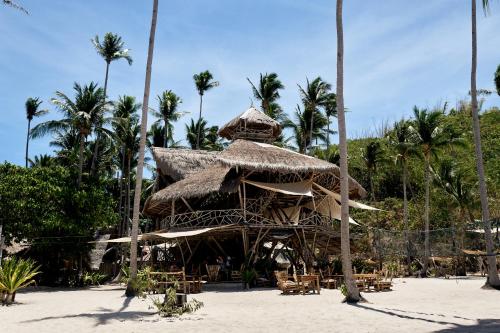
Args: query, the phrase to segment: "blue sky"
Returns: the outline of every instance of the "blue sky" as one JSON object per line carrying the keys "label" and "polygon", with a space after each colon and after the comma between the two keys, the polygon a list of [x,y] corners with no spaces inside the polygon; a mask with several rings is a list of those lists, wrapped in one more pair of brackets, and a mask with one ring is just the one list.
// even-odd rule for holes
{"label": "blue sky", "polygon": [[[279,0],[231,0],[201,1],[160,0],[156,44],[153,67],[151,107],[157,107],[156,96],[163,90],[172,89],[184,99],[180,110],[191,111],[176,125],[176,139],[184,139],[184,123],[197,116],[198,98],[192,79],[194,73],[209,69],[222,85],[206,94],[204,101],[204,116],[210,124],[221,125],[250,106],[251,90],[246,77],[257,80],[260,72],[277,72],[285,86],[280,103],[287,113],[291,114],[299,99],[297,84],[318,75],[335,84],[336,60],[335,1]],[[373,132],[380,123],[410,116],[413,104],[424,107],[447,101],[452,104],[467,95],[470,83],[470,0],[386,1],[346,0],[344,6],[345,44],[345,102],[350,111],[347,117],[348,136],[354,137]],[[152,1],[140,0],[17,0],[31,12],[29,16],[7,7],[0,7],[0,143],[0,159],[23,165],[26,128],[24,104],[27,97],[38,96],[44,100],[43,107],[52,110],[50,115],[34,122],[59,116],[49,101],[57,89],[72,96],[72,82],[87,83],[93,80],[103,84],[105,64],[90,44],[91,37],[110,31],[122,36],[134,59],[132,67],[122,60],[111,65],[108,93],[113,100],[119,95],[128,94],[142,99]],[[478,88],[493,89],[492,75],[500,61],[500,4],[492,1],[491,16],[478,15],[479,49]],[[30,155],[53,152],[46,139],[32,140]],[[500,105],[500,97],[491,95],[485,105]]]}

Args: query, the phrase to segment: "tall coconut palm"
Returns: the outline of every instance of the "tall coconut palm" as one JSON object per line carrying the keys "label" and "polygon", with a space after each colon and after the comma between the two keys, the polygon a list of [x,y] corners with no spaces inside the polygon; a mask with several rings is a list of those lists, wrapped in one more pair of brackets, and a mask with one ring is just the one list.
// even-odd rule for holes
{"label": "tall coconut palm", "polygon": [[[107,99],[107,93],[109,70],[111,62],[121,59],[125,59],[130,66],[134,62],[129,53],[129,49],[124,48],[124,43],[119,35],[109,32],[104,35],[102,42],[99,40],[99,36],[96,35],[91,41],[98,54],[103,58],[106,64],[104,87],[104,98]],[[99,151],[99,146],[101,138],[100,133],[97,133],[97,135],[91,169],[93,174],[95,172],[97,159]]]}
{"label": "tall coconut palm", "polygon": [[[471,0],[472,6],[472,57],[471,80],[471,87],[470,91],[471,95],[472,117],[476,160],[476,167],[479,181],[479,185],[481,204],[482,217],[485,233],[486,248],[488,264],[488,278],[486,284],[500,289],[500,280],[498,274],[491,230],[491,224],[488,204],[487,185],[485,179],[483,158],[481,142],[480,127],[478,107],[476,81],[477,71],[477,38],[476,15],[476,0]],[[482,0],[483,8],[486,14],[489,9],[489,0]]]}
{"label": "tall coconut palm", "polygon": [[128,296],[134,296],[137,292],[136,286],[137,272],[137,243],[139,219],[141,193],[142,187],[142,180],[144,163],[146,139],[147,135],[147,120],[151,78],[153,55],[157,18],[158,8],[158,0],[153,0],[153,9],[149,41],[144,92],[144,96],[142,106],[142,114],[140,131],[139,154],[136,175],[136,186],[134,196],[133,214],[132,223],[131,241],[130,262],[130,279],[127,285],[126,294]]}
{"label": "tall coconut palm", "polygon": [[[295,123],[290,119],[286,119],[283,123],[283,128],[292,128],[295,143],[300,153],[305,153],[305,147],[309,146],[311,140],[319,139],[325,142],[326,138],[324,131],[322,129],[327,125],[327,121],[324,115],[317,109],[308,108],[304,106],[303,111],[298,104],[294,113],[295,117]],[[311,118],[313,118],[313,127],[311,132]],[[315,116],[312,116],[314,112]]]}
{"label": "tall coconut palm", "polygon": [[[329,92],[331,88],[330,84],[322,80],[320,76],[311,81],[311,83],[307,77],[306,80],[306,84],[305,88],[299,85],[298,84],[299,90],[305,109],[316,110],[320,107],[324,107],[328,100],[329,96]],[[312,115],[310,119],[309,134],[309,144],[312,145],[313,129],[314,117],[317,112],[311,112]],[[303,148],[307,154],[307,146]]]}
{"label": "tall coconut palm", "polygon": [[247,79],[250,84],[251,85],[254,97],[261,102],[261,108],[264,113],[276,120],[279,121],[282,119],[275,119],[282,117],[277,111],[281,109],[276,102],[280,97],[279,91],[285,88],[281,81],[278,79],[278,75],[275,73],[265,73],[264,76],[261,72],[258,87],[255,86],[252,81],[248,77]]}
{"label": "tall coconut palm", "polygon": [[[200,97],[200,102],[198,122],[200,122],[202,116],[202,112],[203,98],[205,92],[215,87],[219,86],[219,81],[213,81],[213,75],[207,70],[193,76],[196,88]],[[199,149],[200,145],[200,132],[198,132],[197,135],[196,145],[196,149]]]}
{"label": "tall coconut palm", "polygon": [[82,179],[84,150],[86,139],[91,134],[97,123],[101,121],[100,118],[109,104],[104,99],[104,94],[103,89],[98,87],[96,83],[92,82],[89,85],[81,86],[77,83],[74,84],[75,98],[73,102],[67,95],[59,91],[56,92],[56,98],[51,99],[51,102],[64,114],[64,118],[59,120],[51,120],[37,125],[31,131],[31,138],[35,138],[43,136],[50,133],[56,133],[59,131],[69,131],[73,129],[78,133],[79,141],[79,150],[78,177],[77,184],[80,185]]}
{"label": "tall coconut palm", "polygon": [[340,183],[341,205],[341,244],[342,266],[347,292],[345,299],[346,302],[357,302],[361,300],[361,296],[358,289],[355,284],[353,278],[352,266],[350,248],[349,225],[349,208],[348,204],[349,198],[348,169],[347,150],[346,127],[344,109],[344,93],[343,89],[344,79],[343,67],[344,47],[343,34],[342,11],[342,0],[337,0],[336,5],[336,19],[337,41],[337,86],[336,90],[337,102],[338,122],[340,161]]}
{"label": "tall coconut palm", "polygon": [[372,141],[362,150],[362,158],[364,162],[367,169],[367,173],[370,186],[370,190],[371,200],[375,202],[375,191],[373,178],[379,164],[385,160],[385,154],[379,141]]}
{"label": "tall coconut palm", "polygon": [[164,127],[163,147],[166,148],[168,147],[168,141],[172,140],[173,134],[173,127],[172,122],[177,121],[184,113],[177,110],[178,106],[183,101],[175,93],[170,90],[167,90],[157,97],[159,104],[159,111],[152,111],[153,116],[164,121]]}
{"label": "tall coconut palm", "polygon": [[[137,103],[134,96],[120,96],[115,106],[113,115],[115,120],[113,123],[114,136],[120,148],[119,154],[119,161],[116,161],[122,174],[119,182],[120,194],[119,207],[121,212],[124,205],[123,197],[127,205],[127,199],[131,196],[123,193],[123,182],[127,183],[124,191],[130,193],[130,173],[131,169],[130,165],[133,156],[135,156],[138,150],[138,137],[140,129],[138,123],[139,118],[137,112],[141,107],[141,103]],[[121,220],[128,222],[129,216],[124,213]],[[124,227],[125,223],[122,223],[120,230],[120,235],[123,235]],[[124,212],[130,212],[130,199],[128,199],[129,208],[124,210]]]}
{"label": "tall coconut palm", "polygon": [[418,145],[423,156],[424,160],[425,184],[425,206],[424,210],[425,236],[424,244],[425,250],[423,266],[419,276],[426,277],[429,262],[430,252],[430,248],[429,235],[430,231],[429,226],[430,192],[430,174],[431,170],[430,167],[432,158],[437,157],[442,148],[454,143],[458,143],[458,141],[450,138],[449,133],[443,129],[443,110],[437,108],[431,111],[424,109],[420,109],[414,106],[414,118],[413,125],[409,128],[415,144]]}
{"label": "tall coconut palm", "polygon": [[389,136],[389,143],[395,152],[394,159],[395,163],[400,165],[402,169],[403,195],[403,221],[405,233],[405,239],[407,250],[407,261],[408,269],[410,270],[411,259],[410,252],[410,247],[408,233],[408,207],[407,190],[408,168],[408,162],[411,156],[416,154],[415,146],[412,141],[412,132],[410,129],[410,123],[403,119],[394,124],[394,129]]}
{"label": "tall coconut palm", "polygon": [[186,135],[186,139],[191,149],[205,149],[205,141],[208,129],[206,119],[201,118],[195,123],[194,119],[191,119],[189,124],[185,124]]}
{"label": "tall coconut palm", "polygon": [[29,155],[29,144],[30,134],[31,122],[33,118],[42,116],[48,113],[48,110],[40,110],[38,109],[42,102],[39,98],[33,98],[29,97],[25,103],[26,115],[28,122],[25,155],[25,167],[28,167]]}
{"label": "tall coconut palm", "polygon": [[327,150],[329,149],[330,145],[330,121],[332,117],[337,117],[337,104],[336,97],[335,93],[329,93],[326,102],[324,106],[325,110],[325,114],[327,119],[327,129],[326,134],[327,132],[326,140]]}

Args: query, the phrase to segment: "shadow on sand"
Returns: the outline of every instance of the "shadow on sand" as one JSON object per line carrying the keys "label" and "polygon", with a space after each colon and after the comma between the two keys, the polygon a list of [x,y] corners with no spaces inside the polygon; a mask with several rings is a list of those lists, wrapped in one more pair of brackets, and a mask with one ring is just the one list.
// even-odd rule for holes
{"label": "shadow on sand", "polygon": [[95,326],[106,325],[109,321],[113,320],[124,321],[143,321],[145,316],[150,316],[155,314],[154,312],[140,311],[126,311],[131,302],[133,298],[131,297],[125,297],[124,301],[121,307],[118,311],[112,309],[102,308],[102,307],[97,309],[96,312],[88,313],[70,314],[59,316],[49,316],[36,319],[32,319],[21,322],[24,323],[28,323],[41,322],[51,320],[63,319],[80,318],[91,318],[96,320]]}

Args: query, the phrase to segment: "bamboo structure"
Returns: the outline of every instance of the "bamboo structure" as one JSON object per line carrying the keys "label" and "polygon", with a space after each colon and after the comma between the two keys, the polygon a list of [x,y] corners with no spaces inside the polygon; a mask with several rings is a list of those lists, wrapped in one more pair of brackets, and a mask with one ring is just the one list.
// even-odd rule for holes
{"label": "bamboo structure", "polygon": [[[183,241],[189,250],[187,254],[181,251],[186,265],[194,258],[199,242],[216,243],[217,247],[214,251],[224,253],[224,241],[230,239],[240,244],[241,257],[254,264],[259,258],[260,248],[266,241],[276,245],[278,241],[285,244],[299,255],[306,266],[310,267],[320,253],[339,253],[339,226],[340,210],[339,183],[340,169],[334,164],[276,146],[271,145],[281,133],[280,124],[255,108],[251,108],[220,128],[219,135],[233,142],[223,152],[210,152],[198,150],[154,148],[153,154],[157,167],[156,191],[146,201],[143,213],[159,221],[158,228],[172,232],[214,228],[208,232],[193,237],[198,243],[192,250],[186,237]],[[363,198],[367,192],[354,179],[349,178],[349,198],[354,199]]]}

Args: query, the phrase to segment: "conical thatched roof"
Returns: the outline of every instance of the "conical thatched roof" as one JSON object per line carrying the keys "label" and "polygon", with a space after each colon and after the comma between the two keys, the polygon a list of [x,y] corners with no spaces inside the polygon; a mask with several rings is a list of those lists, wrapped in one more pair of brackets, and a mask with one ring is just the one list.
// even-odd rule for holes
{"label": "conical thatched roof", "polygon": [[177,181],[184,178],[188,175],[203,170],[208,167],[215,164],[217,160],[216,152],[197,150],[183,149],[163,148],[155,147],[153,150],[153,154],[157,167],[161,172],[164,175],[170,176],[173,180]]}
{"label": "conical thatched roof", "polygon": [[261,171],[292,172],[300,172],[304,173],[315,172],[327,172],[339,169],[336,165],[310,156],[298,153],[287,149],[264,143],[256,142],[245,140],[235,140],[227,149],[220,153],[218,159],[224,164],[230,166],[236,166],[245,169]]}
{"label": "conical thatched roof", "polygon": [[220,136],[230,140],[241,139],[248,139],[257,141],[272,142],[281,134],[281,127],[280,123],[271,118],[262,112],[253,107],[236,117],[220,128],[218,133]]}

